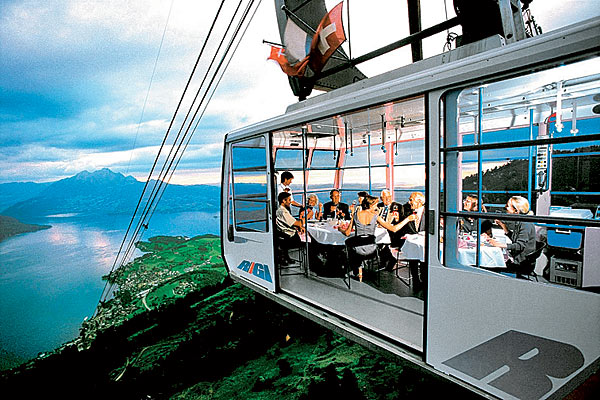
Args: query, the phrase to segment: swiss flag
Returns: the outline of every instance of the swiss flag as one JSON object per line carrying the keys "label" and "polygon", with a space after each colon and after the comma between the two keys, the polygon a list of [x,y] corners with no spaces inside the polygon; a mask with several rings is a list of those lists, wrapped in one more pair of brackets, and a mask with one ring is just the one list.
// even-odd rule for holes
{"label": "swiss flag", "polygon": [[341,2],[322,18],[311,43],[309,57],[309,65],[315,74],[321,71],[329,58],[346,39],[342,23],[342,10],[343,2]]}
{"label": "swiss flag", "polygon": [[281,48],[282,47],[271,46],[271,50],[270,55],[267,59],[275,60],[280,66],[284,73],[285,73],[289,76],[303,76],[307,65],[308,65],[308,57],[306,57],[302,60],[299,61],[292,66],[289,62],[285,55],[285,49]]}

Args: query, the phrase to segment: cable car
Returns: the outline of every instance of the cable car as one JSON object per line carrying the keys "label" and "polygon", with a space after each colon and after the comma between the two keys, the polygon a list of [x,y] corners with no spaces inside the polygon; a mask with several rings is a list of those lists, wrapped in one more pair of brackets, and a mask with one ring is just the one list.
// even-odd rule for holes
{"label": "cable car", "polygon": [[[594,211],[600,202],[597,173],[592,168],[600,158],[600,19],[596,18],[557,31],[509,43],[499,34],[476,40],[459,48],[371,78],[367,78],[290,105],[283,115],[230,132],[225,136],[222,168],[221,223],[223,258],[232,279],[302,315],[371,348],[392,353],[485,396],[504,398],[544,398],[565,396],[598,370],[600,359],[600,220],[552,211],[589,202]],[[387,188],[395,203],[403,205],[415,191],[424,194],[424,231],[403,237],[404,245],[391,250],[397,261],[392,271],[383,270],[374,263],[365,263],[366,275],[362,281],[349,278],[349,256],[338,226],[345,221],[302,221],[305,234],[299,247],[290,250],[280,245],[276,220],[279,179],[285,170],[293,174],[292,192],[295,201],[306,207],[309,195],[316,195],[320,204],[328,201],[333,188],[340,194],[341,202],[350,205],[361,190],[377,197]],[[512,255],[501,246],[490,245],[481,233],[485,220],[533,226],[542,245],[526,277],[502,270]],[[577,264],[554,263],[574,266],[575,281],[552,280],[542,271],[551,265],[546,238],[556,234],[556,227],[578,233]],[[511,213],[506,210],[513,196],[527,199],[533,213]],[[463,209],[463,199],[470,194],[485,208]],[[474,231],[461,232],[461,219],[474,221]],[[290,265],[278,261],[283,251],[295,260]],[[424,283],[424,290],[415,290],[416,273]],[[377,248],[393,247],[391,241],[381,240]],[[494,228],[492,233],[501,241],[502,229]],[[298,220],[298,208],[291,206],[291,214]]]}

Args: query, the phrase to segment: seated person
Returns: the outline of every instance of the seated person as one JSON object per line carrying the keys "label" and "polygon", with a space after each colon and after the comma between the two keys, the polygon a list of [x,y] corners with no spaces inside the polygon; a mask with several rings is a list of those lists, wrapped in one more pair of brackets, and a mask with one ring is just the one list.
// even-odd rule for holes
{"label": "seated person", "polygon": [[379,215],[386,221],[391,224],[394,219],[397,223],[399,219],[399,212],[401,205],[397,203],[392,201],[392,196],[390,191],[386,189],[381,191],[381,201],[378,205],[379,211]]}
{"label": "seated person", "polygon": [[387,229],[394,232],[401,231],[403,235],[410,234],[416,234],[425,230],[425,219],[423,218],[425,199],[424,193],[418,192],[412,192],[409,198],[408,205],[409,206],[404,208],[404,216],[398,224],[393,225],[392,229]]}
{"label": "seated person", "polygon": [[[495,223],[501,227],[512,243],[507,244],[496,240],[488,236],[487,241],[493,246],[507,249],[512,260],[508,260],[506,264],[508,270],[518,273],[522,270],[521,263],[523,263],[528,255],[536,251],[536,235],[534,223],[522,221],[509,221],[505,222],[495,219]],[[520,196],[513,196],[507,201],[506,208],[508,214],[519,214],[532,215],[528,200]]]}
{"label": "seated person", "polygon": [[330,191],[330,195],[331,201],[324,204],[323,209],[323,219],[331,218],[335,220],[335,218],[348,220],[351,218],[351,214],[348,205],[344,203],[340,202],[341,195],[339,189],[334,189]]}
{"label": "seated person", "polygon": [[288,192],[291,196],[291,205],[298,207],[301,207],[301,204],[300,204],[294,200],[293,194],[291,189],[290,186],[294,177],[292,173],[288,171],[284,171],[281,175],[281,181],[279,185],[278,186],[278,194],[282,192]]}
{"label": "seated person", "polygon": [[366,191],[360,191],[357,193],[358,199],[359,200],[354,200],[350,206],[350,210],[352,214],[357,210],[355,206],[358,205],[359,209],[361,205],[363,200],[368,194]]}
{"label": "seated person", "polygon": [[484,233],[486,236],[486,238],[493,238],[493,235],[492,230],[493,224],[491,220],[483,220],[481,224],[481,232],[482,236]]}
{"label": "seated person", "polygon": [[[402,207],[400,204],[392,201],[392,195],[390,191],[386,189],[383,189],[380,196],[381,201],[378,205],[379,211],[379,216],[385,221],[390,224],[397,224],[400,220],[400,211]],[[380,245],[380,250],[381,262],[386,270],[392,270],[396,263],[396,259],[393,255],[389,247],[401,248],[404,242],[404,240],[400,237],[403,236],[395,231],[389,231],[391,243],[390,245]]]}
{"label": "seated person", "polygon": [[[309,194],[307,200],[307,207],[306,218],[309,220],[313,219],[320,220],[322,217],[322,207],[323,207],[322,203],[319,203],[318,198],[316,194]],[[304,207],[301,207],[299,213],[299,217],[301,221],[304,221],[304,216],[305,212]]]}
{"label": "seated person", "polygon": [[[404,207],[404,214],[400,219],[402,220],[395,225],[385,224],[380,224],[391,232],[400,232],[402,236],[409,234],[416,234],[425,230],[424,206],[425,202],[425,197],[423,193],[419,192],[412,192],[409,198],[408,207]],[[417,291],[421,290],[426,279],[426,268],[423,268],[423,263],[417,260],[409,260],[409,266],[412,277],[414,290]]]}
{"label": "seated person", "polygon": [[[461,232],[469,233],[473,232],[477,230],[477,222],[475,219],[467,217],[459,217],[460,228]],[[478,208],[478,198],[472,195],[468,195],[463,201],[463,210],[475,212],[479,211]],[[482,208],[483,212],[487,212],[484,206]]]}
{"label": "seated person", "polygon": [[[358,236],[364,235],[375,236],[375,229],[378,223],[386,224],[386,222],[378,215],[377,198],[367,194],[362,201],[361,206],[352,216],[350,223],[346,227],[339,225],[338,230],[347,236],[350,236],[353,228],[355,228],[355,235]],[[357,254],[351,255],[349,253],[349,261],[353,274],[358,277],[359,281],[362,281],[362,260]],[[376,246],[373,242],[373,252],[376,252]]]}
{"label": "seated person", "polygon": [[278,239],[284,251],[283,254],[278,254],[278,261],[283,265],[293,263],[288,253],[288,249],[300,247],[302,243],[297,231],[304,232],[304,228],[301,222],[295,219],[290,213],[291,195],[285,191],[278,194],[278,199],[279,207],[276,212],[276,225],[278,233]]}

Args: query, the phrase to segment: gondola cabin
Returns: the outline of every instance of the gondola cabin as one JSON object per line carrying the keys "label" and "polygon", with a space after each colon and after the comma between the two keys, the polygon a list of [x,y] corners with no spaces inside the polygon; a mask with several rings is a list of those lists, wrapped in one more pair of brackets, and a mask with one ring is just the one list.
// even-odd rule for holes
{"label": "gondola cabin", "polygon": [[[600,203],[600,18],[509,44],[496,35],[431,58],[290,105],[285,114],[226,134],[222,168],[222,250],[230,276],[236,281],[313,320],[363,344],[396,354],[489,397],[534,399],[565,396],[599,369],[600,355],[600,221],[592,216]],[[291,188],[295,202],[305,206],[313,193],[321,204],[329,202],[331,189],[338,189],[342,201],[351,208],[360,190],[377,197],[388,188],[395,203],[404,207],[414,191],[424,194],[423,228],[420,233],[403,235],[400,247],[385,230],[377,237],[378,251],[390,251],[396,261],[389,271],[376,259],[365,261],[363,280],[353,279],[345,236],[338,231],[343,219],[304,220],[301,245],[291,249],[280,245],[276,217],[279,179],[285,170],[294,174]],[[498,241],[511,242],[496,221],[534,225],[537,245],[531,270],[523,277],[504,269],[511,255],[506,248],[489,245],[482,233],[485,225]],[[510,197],[527,198],[532,213],[510,213]],[[462,203],[468,195],[483,206],[466,210]],[[294,262],[279,263],[283,250]],[[291,214],[298,220],[299,208],[291,205]],[[471,221],[472,229],[464,231],[462,221]],[[414,286],[419,279],[425,283],[422,289]]]}

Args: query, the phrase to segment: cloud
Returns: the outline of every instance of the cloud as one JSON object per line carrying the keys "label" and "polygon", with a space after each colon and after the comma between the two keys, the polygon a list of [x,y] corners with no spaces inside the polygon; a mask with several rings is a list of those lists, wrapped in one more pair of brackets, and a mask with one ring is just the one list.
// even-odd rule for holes
{"label": "cloud", "polygon": [[[0,182],[27,180],[53,180],[72,175],[82,169],[92,170],[107,167],[120,172],[143,176],[148,173],[171,120],[220,2],[190,0],[164,1],[156,0],[50,1],[20,0],[3,2],[0,12],[0,41],[1,45],[0,84]],[[284,113],[288,105],[297,102],[290,89],[287,78],[273,61],[267,61],[269,48],[262,40],[280,42],[273,2],[263,2],[190,142],[175,174],[183,181],[218,176],[224,133]],[[405,2],[388,1],[375,8],[370,2],[351,2],[351,24],[352,56],[356,57],[408,35]],[[595,0],[533,2],[531,6],[537,21],[547,31],[600,13]],[[408,47],[359,66],[369,77],[409,63]],[[198,77],[193,80],[172,127],[167,146],[171,145],[180,128],[187,129],[183,121],[210,59],[204,56],[197,69]],[[429,0],[422,10],[424,28],[445,20],[444,0]],[[440,51],[445,37],[444,33],[423,43],[426,57]],[[220,39],[232,17],[215,25],[212,39]],[[221,15],[230,17],[236,4],[228,2]],[[205,55],[212,55],[219,41],[212,40],[206,48]],[[329,9],[340,0],[326,0]],[[452,6],[447,6],[448,17],[454,16]],[[207,167],[211,172],[202,175],[198,170]],[[351,47],[346,43],[344,48],[348,54]],[[171,11],[166,31],[164,26]]]}

